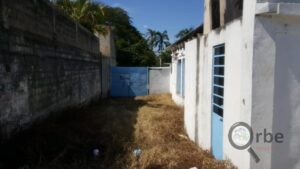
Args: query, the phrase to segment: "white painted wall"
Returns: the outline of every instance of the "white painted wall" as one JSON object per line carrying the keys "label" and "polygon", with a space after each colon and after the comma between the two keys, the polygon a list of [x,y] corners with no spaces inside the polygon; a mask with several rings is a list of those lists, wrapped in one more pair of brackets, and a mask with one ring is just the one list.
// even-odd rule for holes
{"label": "white painted wall", "polygon": [[265,128],[270,132],[280,132],[284,134],[284,143],[277,143],[269,144],[257,143],[253,146],[258,152],[262,159],[262,163],[251,163],[251,168],[272,168],[276,169],[287,168],[296,169],[300,168],[300,80],[300,50],[299,46],[300,38],[300,17],[275,15],[269,16],[259,16],[256,18],[254,46],[253,67],[253,89],[252,124],[256,131],[261,131]]}
{"label": "white painted wall", "polygon": [[199,98],[198,117],[198,144],[202,147],[209,150],[211,149],[211,102],[212,94],[211,96],[212,90],[212,62],[213,50],[213,46],[218,45],[224,43],[224,30],[217,30],[212,32],[207,35],[201,37],[200,54],[200,61],[199,65],[200,67],[199,72],[200,81],[199,92],[200,100]]}
{"label": "white painted wall", "polygon": [[[296,169],[300,168],[300,65],[300,17],[298,14],[300,9],[300,5],[290,4],[280,4],[280,8],[275,4],[278,8],[271,8],[274,4],[263,10],[258,10],[256,1],[244,1],[244,6],[243,17],[235,20],[229,23],[224,27],[210,32],[206,35],[199,37],[200,44],[197,44],[197,38],[185,43],[186,71],[185,104],[185,126],[189,137],[203,148],[211,150],[211,108],[212,76],[212,66],[213,46],[225,43],[225,79],[224,102],[224,123],[223,140],[224,146],[223,153],[224,159],[230,159],[238,168],[245,169],[250,169],[273,168],[278,169],[289,168]],[[255,133],[261,132],[265,129],[274,134],[279,131],[284,134],[284,143],[280,144],[276,143],[268,144],[262,142],[258,143],[254,142],[252,146],[255,151],[261,159],[260,163],[255,163],[253,159],[246,150],[237,150],[230,145],[228,138],[228,133],[231,126],[235,123],[243,121],[251,125]],[[172,67],[176,78],[176,63]],[[199,55],[197,60],[197,50],[199,50]],[[173,90],[176,92],[176,84]]]}
{"label": "white painted wall", "polygon": [[184,58],[184,48],[182,48],[172,53],[172,59],[170,79],[170,90],[172,97],[173,101],[177,104],[181,106],[184,106],[184,99],[179,93],[178,95],[176,91],[177,75],[177,63],[178,59]]}
{"label": "white painted wall", "polygon": [[243,121],[250,124],[250,119],[245,116],[249,116],[250,112],[243,108],[248,100],[242,96],[243,88],[246,88],[248,84],[243,83],[243,81],[250,81],[252,77],[247,74],[243,74],[243,63],[248,61],[245,57],[245,47],[243,44],[242,32],[243,28],[241,19],[237,19],[226,25],[226,27],[222,29],[212,31],[207,35],[201,37],[200,50],[200,68],[198,73],[200,77],[199,90],[199,95],[200,97],[198,107],[198,129],[198,134],[199,138],[197,141],[201,147],[210,150],[211,148],[211,120],[212,84],[212,72],[213,50],[214,46],[225,43],[225,71],[224,94],[224,113],[223,126],[224,124],[223,133],[223,146],[224,159],[229,159],[237,166],[244,169],[250,167],[250,157],[247,151],[237,150],[230,145],[228,138],[228,133],[231,126],[237,122]]}
{"label": "white painted wall", "polygon": [[250,114],[250,112],[245,111],[241,108],[246,105],[246,99],[242,97],[241,93],[243,81],[248,81],[251,77],[244,75],[241,70],[243,69],[242,62],[245,57],[244,56],[245,51],[241,36],[242,34],[242,20],[236,20],[226,26],[225,39],[225,74],[224,97],[224,131],[223,135],[224,151],[224,159],[230,159],[233,163],[241,168],[249,168],[250,163],[249,158],[250,158],[247,150],[238,150],[232,147],[233,146],[229,143],[228,134],[230,129],[232,125],[236,123],[241,121],[246,122],[250,125],[250,120],[245,120],[245,115]]}
{"label": "white painted wall", "polygon": [[149,67],[149,94],[157,94],[166,93],[170,93],[170,67]]}
{"label": "white painted wall", "polygon": [[197,121],[196,112],[196,89],[197,81],[196,83],[197,77],[197,57],[198,51],[197,53],[198,48],[197,46],[199,42],[198,38],[194,38],[194,39],[186,43],[185,44],[185,52],[184,50],[185,56],[185,89],[184,110],[184,117],[185,127],[188,135],[194,142],[196,139],[196,133],[195,131],[199,128],[196,126],[196,119]]}
{"label": "white painted wall", "polygon": [[211,69],[212,63],[210,57],[204,54],[206,51],[205,49],[208,43],[208,39],[205,35],[200,37],[200,41],[199,64],[198,62],[199,67],[198,72],[197,71],[199,78],[199,82],[197,86],[198,88],[198,93],[197,93],[199,97],[196,109],[197,109],[198,116],[197,114],[198,119],[197,121],[198,131],[197,129],[198,135],[198,140],[196,140],[197,144],[198,144],[203,148],[209,150],[211,149],[211,112],[210,114],[211,108],[210,106],[211,100],[210,94],[211,90],[211,86],[212,67]]}

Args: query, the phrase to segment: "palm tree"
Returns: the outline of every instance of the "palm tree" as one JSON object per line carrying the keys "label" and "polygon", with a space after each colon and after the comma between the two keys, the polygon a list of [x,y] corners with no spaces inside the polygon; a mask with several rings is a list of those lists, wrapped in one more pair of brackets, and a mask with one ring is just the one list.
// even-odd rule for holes
{"label": "palm tree", "polygon": [[157,32],[157,39],[155,45],[157,48],[158,46],[158,52],[160,53],[165,50],[165,48],[169,46],[170,44],[168,35],[167,31],[162,31],[164,32]]}
{"label": "palm tree", "polygon": [[182,38],[188,34],[192,31],[193,31],[193,30],[192,26],[191,28],[186,28],[179,31],[178,34],[177,34],[174,36],[178,39],[181,39]]}
{"label": "palm tree", "polygon": [[[159,55],[164,51],[166,47],[170,45],[169,39],[167,31],[165,31],[161,32],[150,29],[148,29],[148,31],[146,35],[147,40],[150,47],[151,48],[154,50],[156,47],[157,51],[158,55]],[[160,57],[160,67],[162,64],[162,60]]]}
{"label": "palm tree", "polygon": [[148,32],[146,34],[146,38],[151,49],[154,50],[157,39],[157,31],[156,31],[152,29],[148,29]]}

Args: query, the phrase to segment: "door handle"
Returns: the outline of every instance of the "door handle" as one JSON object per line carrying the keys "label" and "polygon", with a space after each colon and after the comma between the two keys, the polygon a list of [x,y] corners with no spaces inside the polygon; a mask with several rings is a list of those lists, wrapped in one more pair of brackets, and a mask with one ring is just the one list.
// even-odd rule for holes
{"label": "door handle", "polygon": [[221,122],[223,122],[223,119],[220,119]]}

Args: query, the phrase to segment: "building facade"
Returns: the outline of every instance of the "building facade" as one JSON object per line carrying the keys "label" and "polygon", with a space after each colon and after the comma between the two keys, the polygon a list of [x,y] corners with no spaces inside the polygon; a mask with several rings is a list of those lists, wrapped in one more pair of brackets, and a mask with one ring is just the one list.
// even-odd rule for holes
{"label": "building facade", "polygon": [[[180,45],[185,58],[184,89],[185,98],[181,101],[185,108],[185,126],[189,137],[204,149],[211,150],[214,156],[220,160],[229,160],[239,168],[246,169],[275,168],[300,168],[300,162],[300,84],[300,70],[299,66],[300,60],[299,54],[300,30],[300,1],[290,0],[265,0],[261,1],[223,0],[205,0],[205,5],[203,31],[188,35],[179,43],[175,43],[171,48],[173,52],[173,58],[171,80],[171,92],[175,101],[178,95],[174,89],[178,81],[177,73],[178,61],[177,55]],[[232,145],[230,132],[233,125],[239,122],[243,122],[249,125],[253,130],[251,144],[242,149],[236,148]],[[250,146],[260,159],[259,161],[247,151]],[[276,135],[281,138],[275,140]]]}

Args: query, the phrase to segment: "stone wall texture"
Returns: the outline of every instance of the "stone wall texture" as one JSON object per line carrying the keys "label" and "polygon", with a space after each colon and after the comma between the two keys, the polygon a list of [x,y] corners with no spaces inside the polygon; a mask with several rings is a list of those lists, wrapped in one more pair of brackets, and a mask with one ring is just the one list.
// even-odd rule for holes
{"label": "stone wall texture", "polygon": [[51,112],[61,110],[71,106],[83,104],[88,102],[95,98],[100,97],[101,90],[100,77],[100,59],[99,40],[90,32],[55,8],[47,0],[0,0],[0,135],[0,141],[10,137],[12,134],[29,125],[35,120],[45,116]]}

